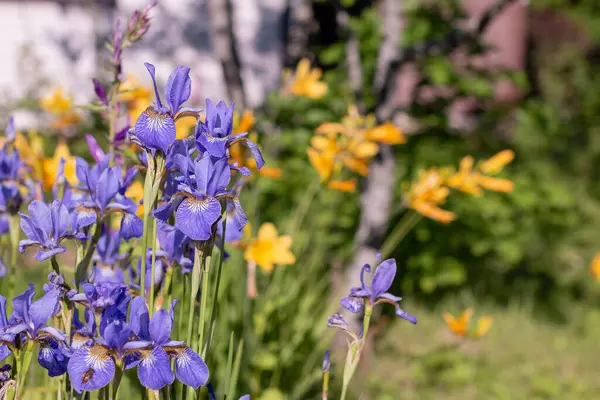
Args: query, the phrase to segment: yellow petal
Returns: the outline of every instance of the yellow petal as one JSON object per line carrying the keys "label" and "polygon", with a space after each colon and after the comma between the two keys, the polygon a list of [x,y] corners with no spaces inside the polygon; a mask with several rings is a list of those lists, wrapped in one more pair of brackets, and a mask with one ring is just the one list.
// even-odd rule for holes
{"label": "yellow petal", "polygon": [[281,236],[276,242],[273,251],[273,260],[275,264],[282,265],[287,265],[294,264],[296,260],[294,254],[290,250],[292,242],[291,236]]}
{"label": "yellow petal", "polygon": [[336,148],[337,148],[335,140],[320,136],[313,136],[311,139],[311,143],[312,147],[323,152],[336,152]]}
{"label": "yellow petal", "polygon": [[259,170],[259,174],[268,178],[275,179],[279,179],[281,176],[281,169],[277,168],[270,167],[266,167],[264,166]]}
{"label": "yellow petal", "polygon": [[242,116],[240,121],[234,126],[232,133],[235,134],[246,132],[250,131],[253,127],[255,123],[254,115],[252,110],[247,109]]}
{"label": "yellow petal", "polygon": [[514,159],[514,151],[507,149],[500,152],[480,164],[479,168],[483,173],[490,174],[495,174],[499,172],[508,164]]}
{"label": "yellow petal", "polygon": [[131,199],[137,203],[142,200],[144,192],[144,188],[142,183],[138,181],[134,181],[127,189],[125,193],[126,197],[130,198]]}
{"label": "yellow petal", "polygon": [[592,275],[596,280],[600,280],[600,253],[597,253],[594,258],[590,266],[590,271]]}
{"label": "yellow petal", "polygon": [[354,143],[352,145],[352,152],[356,157],[361,158],[370,158],[376,155],[379,151],[379,147],[376,143],[370,142],[364,141],[366,142]]}
{"label": "yellow petal", "polygon": [[312,82],[310,85],[306,94],[308,98],[315,99],[319,99],[325,96],[328,90],[328,85],[324,82]]}
{"label": "yellow petal", "polygon": [[297,66],[295,79],[298,80],[298,79],[302,79],[308,76],[310,69],[310,62],[308,58],[304,58],[299,61],[299,62]]}
{"label": "yellow petal", "polygon": [[452,212],[442,209],[430,203],[423,202],[419,201],[413,201],[410,205],[413,209],[422,215],[426,217],[434,220],[441,223],[448,224],[456,219],[456,214]]}
{"label": "yellow petal", "polygon": [[344,161],[343,162],[344,166],[352,171],[356,172],[362,175],[362,176],[366,176],[368,174],[369,168],[367,162],[364,160],[359,159],[355,158],[347,157],[342,160]]}
{"label": "yellow petal", "polygon": [[464,320],[460,317],[457,319],[450,314],[446,312],[442,315],[450,331],[458,335],[462,336],[466,336],[468,327]]}
{"label": "yellow petal", "polygon": [[337,123],[326,122],[317,127],[315,131],[318,134],[330,135],[334,135],[340,133],[345,133],[346,129],[344,125]]}
{"label": "yellow petal", "polygon": [[484,336],[489,330],[492,324],[493,320],[493,318],[489,316],[485,316],[478,319],[477,323],[476,328],[472,335],[474,338],[478,338]]}
{"label": "yellow petal", "polygon": [[474,158],[471,156],[466,156],[461,159],[459,166],[462,173],[468,173],[472,170],[474,163]]}
{"label": "yellow petal", "polygon": [[391,145],[402,144],[406,142],[407,140],[400,129],[390,122],[387,122],[366,132],[365,137],[368,140]]}
{"label": "yellow petal", "polygon": [[479,176],[478,181],[479,185],[485,189],[497,192],[502,192],[507,193],[512,192],[514,187],[514,183],[507,179],[496,178],[485,176]]}
{"label": "yellow petal", "polygon": [[315,169],[323,180],[327,180],[332,175],[334,166],[334,159],[331,157],[319,152],[312,148],[308,148],[307,151],[310,163]]}
{"label": "yellow petal", "polygon": [[276,227],[272,223],[268,222],[267,223],[263,223],[260,227],[258,231],[257,237],[262,241],[272,240],[276,240],[278,235]]}
{"label": "yellow petal", "polygon": [[354,180],[347,180],[345,181],[331,181],[327,184],[329,188],[343,192],[355,192],[356,190],[356,181]]}

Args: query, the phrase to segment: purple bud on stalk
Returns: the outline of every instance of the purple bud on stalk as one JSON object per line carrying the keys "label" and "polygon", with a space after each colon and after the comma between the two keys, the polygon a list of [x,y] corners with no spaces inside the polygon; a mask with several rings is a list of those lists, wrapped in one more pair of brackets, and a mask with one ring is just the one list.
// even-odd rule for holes
{"label": "purple bud on stalk", "polygon": [[330,353],[329,349],[327,350],[326,350],[324,355],[322,367],[323,372],[329,372],[330,370]]}

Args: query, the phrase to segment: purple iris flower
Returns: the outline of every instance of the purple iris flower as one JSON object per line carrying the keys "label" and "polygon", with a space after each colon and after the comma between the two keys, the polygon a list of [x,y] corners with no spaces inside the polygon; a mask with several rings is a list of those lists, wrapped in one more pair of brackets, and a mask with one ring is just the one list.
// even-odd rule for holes
{"label": "purple iris flower", "polygon": [[132,181],[136,173],[136,169],[131,169],[122,177],[121,167],[109,167],[110,155],[106,155],[102,161],[91,168],[85,160],[77,157],[76,164],[76,173],[81,184],[78,188],[86,194],[78,200],[78,222],[81,227],[86,227],[95,223],[103,218],[110,212],[117,212],[122,214],[120,233],[123,238],[128,240],[134,237],[141,237],[143,232],[143,223],[140,218],[136,216],[137,204],[124,196],[125,191]]}
{"label": "purple iris flower", "polygon": [[96,251],[93,257],[95,264],[93,281],[97,283],[103,282],[124,283],[125,279],[123,269],[119,267],[119,264],[127,259],[129,255],[120,252],[121,237],[119,232],[111,232],[106,228],[100,237],[97,246]]}
{"label": "purple iris flower", "polygon": [[6,144],[0,151],[0,181],[11,181],[15,182],[18,181],[25,167],[25,165],[19,155],[16,151],[9,151]]}
{"label": "purple iris flower", "polygon": [[131,297],[128,291],[128,286],[124,285],[107,282],[95,283],[97,284],[87,283],[82,286],[83,293],[77,293],[68,295],[70,300],[83,305],[92,311],[96,315],[100,315],[100,334],[103,334],[105,328],[114,321],[125,321],[128,307]]}
{"label": "purple iris flower", "polygon": [[225,157],[227,153],[227,148],[233,144],[239,142],[244,143],[250,150],[257,164],[259,170],[264,164],[264,159],[258,146],[247,138],[248,132],[232,135],[234,106],[233,102],[229,107],[222,101],[215,106],[211,100],[207,98],[206,103],[206,121],[197,125],[195,134],[197,147],[202,153],[207,152],[212,156],[219,158]]}
{"label": "purple iris flower", "polygon": [[162,103],[158,89],[155,76],[155,68],[152,64],[144,63],[152,79],[157,102],[151,104],[137,119],[133,132],[142,147],[154,150],[162,150],[166,155],[169,147],[175,142],[176,136],[176,131],[175,122],[178,118],[177,112],[182,111],[182,105],[189,99],[191,92],[191,80],[189,76],[190,68],[181,66],[172,71],[166,83],[165,90],[166,105]]}
{"label": "purple iris flower", "polygon": [[206,384],[209,376],[208,367],[198,354],[186,346],[184,342],[172,341],[170,337],[173,324],[173,311],[176,301],[172,303],[170,311],[158,310],[150,321],[146,303],[143,297],[136,297],[131,304],[131,318],[130,322],[132,330],[137,336],[138,340],[134,342],[141,360],[138,366],[138,378],[143,385],[153,390],[157,390],[173,382],[174,376],[170,366],[170,358],[175,359],[175,375],[182,383],[195,389]]}
{"label": "purple iris flower", "polygon": [[130,336],[132,332],[128,325],[122,321],[113,321],[106,328],[102,334],[102,338],[96,338],[91,346],[83,346],[74,352],[69,361],[67,369],[73,387],[79,394],[83,391],[92,391],[103,387],[109,384],[112,380],[114,376],[116,368],[116,359],[124,360],[124,369],[129,369],[134,367],[140,361],[133,357],[128,357],[129,354],[136,350],[135,344],[130,342]]}
{"label": "purple iris flower", "polygon": [[396,315],[414,324],[417,324],[417,318],[401,309],[397,303],[403,299],[386,292],[391,286],[397,272],[396,261],[392,259],[381,261],[379,254],[378,256],[380,263],[373,276],[371,285],[366,284],[364,280],[364,274],[372,272],[370,265],[366,264],[362,268],[360,276],[361,286],[352,288],[349,296],[344,298],[340,301],[341,305],[348,310],[354,313],[360,312],[365,301],[368,301],[370,305],[382,303],[388,303],[394,305],[396,310]]}
{"label": "purple iris flower", "polygon": [[86,308],[84,311],[84,316],[85,322],[82,322],[79,318],[79,314],[77,309],[74,310],[72,322],[73,330],[71,341],[71,349],[77,350],[85,346],[91,346],[93,343],[93,338],[96,332],[96,324],[94,314],[90,309]]}
{"label": "purple iris flower", "polygon": [[247,222],[247,218],[238,199],[234,194],[234,190],[227,190],[231,175],[230,168],[226,158],[217,158],[207,155],[195,160],[194,171],[194,176],[188,176],[185,183],[179,184],[178,188],[179,192],[166,203],[158,207],[154,212],[155,217],[165,222],[175,212],[175,226],[192,240],[207,240],[212,236],[214,223],[221,217],[221,199],[226,199],[228,203],[232,204],[235,210],[233,218],[236,230],[241,230]]}
{"label": "purple iris flower", "polygon": [[157,230],[157,235],[158,241],[165,254],[168,265],[176,264],[181,266],[183,270],[189,269],[193,266],[192,255],[193,249],[189,246],[190,242],[188,237],[176,227],[168,224],[162,221],[158,221]]}
{"label": "purple iris flower", "polygon": [[[146,263],[147,267],[146,272],[145,288],[146,292],[150,289],[152,280],[156,288],[159,288],[163,281],[166,271],[168,267],[167,258],[166,252],[158,248],[156,252],[155,264],[154,279],[152,279],[152,271],[151,267],[152,257],[152,249],[148,248],[146,254]],[[142,256],[138,260],[137,270],[141,272]],[[139,289],[141,283],[138,281],[136,285],[131,286]]]}
{"label": "purple iris flower", "polygon": [[11,354],[11,350],[9,349],[8,345],[13,345],[15,335],[6,331],[10,328],[6,312],[6,298],[0,294],[0,361],[4,360],[7,357]]}
{"label": "purple iris flower", "polygon": [[13,312],[8,322],[9,327],[7,332],[15,335],[20,334],[24,335],[27,340],[38,340],[42,338],[50,336],[57,340],[61,341],[65,341],[65,335],[53,327],[45,326],[46,322],[60,311],[60,300],[61,294],[59,290],[53,289],[44,294],[41,298],[34,302],[32,302],[35,292],[34,284],[30,284],[28,289],[20,295],[16,296],[12,302],[13,308]]}
{"label": "purple iris flower", "polygon": [[38,363],[47,370],[50,377],[61,376],[67,371],[67,367],[69,360],[69,351],[65,346],[64,342],[55,340],[53,337],[47,336],[39,339],[40,348],[38,354]]}
{"label": "purple iris flower", "polygon": [[87,236],[80,229],[78,222],[78,215],[75,213],[70,213],[67,207],[60,201],[56,200],[49,206],[39,200],[34,200],[29,205],[28,210],[30,215],[19,213],[21,216],[20,226],[29,239],[19,241],[19,250],[22,254],[28,246],[34,246],[40,248],[34,257],[41,262],[55,255],[66,251],[66,247],[60,244],[64,240],[72,239],[85,240]]}
{"label": "purple iris flower", "polygon": [[0,383],[2,383],[6,382],[11,379],[11,374],[10,372],[12,368],[10,364],[6,364],[1,367],[0,368]]}

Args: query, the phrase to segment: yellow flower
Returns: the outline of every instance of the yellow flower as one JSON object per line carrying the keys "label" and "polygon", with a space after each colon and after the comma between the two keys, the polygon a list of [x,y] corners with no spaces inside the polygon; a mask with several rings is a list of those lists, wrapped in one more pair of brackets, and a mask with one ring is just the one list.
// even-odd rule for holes
{"label": "yellow flower", "polygon": [[480,318],[479,318],[477,322],[476,327],[472,335],[472,337],[477,338],[484,336],[489,330],[492,324],[493,320],[493,318],[489,316],[485,316]]}
{"label": "yellow flower", "polygon": [[514,153],[510,150],[504,150],[487,160],[478,165],[478,171],[473,170],[474,161],[473,157],[469,156],[464,157],[460,163],[459,171],[453,175],[448,180],[448,186],[472,195],[479,196],[482,194],[481,188],[498,192],[511,192],[514,187],[513,182],[507,179],[493,177],[488,175],[497,173],[514,158]]}
{"label": "yellow flower", "polygon": [[356,180],[347,180],[343,181],[331,181],[328,183],[328,187],[342,192],[355,192],[356,190]]}
{"label": "yellow flower", "polygon": [[140,219],[143,215],[143,205],[140,204],[140,202],[143,198],[144,190],[143,184],[138,181],[134,181],[127,189],[125,193],[125,196],[135,202],[138,206],[136,214]]}
{"label": "yellow flower", "polygon": [[479,167],[479,170],[485,174],[489,174],[494,175],[498,173],[508,164],[514,159],[514,152],[508,149],[501,151],[487,160],[482,162]]}
{"label": "yellow flower", "polygon": [[55,116],[56,118],[51,125],[56,129],[61,129],[78,123],[81,118],[74,108],[73,100],[72,96],[65,93],[61,87],[57,87],[47,96],[40,99],[40,105],[43,110]]}
{"label": "yellow flower", "polygon": [[[274,179],[280,178],[281,174],[281,170],[278,168],[264,166],[258,171],[256,162],[254,158],[243,144],[239,143],[230,147],[230,156],[232,161],[240,167],[246,166],[246,167],[262,176]],[[233,118],[233,125],[232,134],[238,134],[251,131],[255,123],[255,119],[252,110],[245,110],[241,118],[237,112],[235,112]],[[250,134],[250,139],[256,143],[256,134]]]}
{"label": "yellow flower", "polygon": [[320,99],[327,93],[328,87],[326,83],[321,81],[322,71],[318,68],[311,69],[309,60],[305,58],[298,63],[295,75],[283,90],[283,94],[291,93],[297,96],[301,96],[313,99]]}
{"label": "yellow flower", "polygon": [[439,208],[438,206],[444,204],[449,194],[449,189],[445,186],[444,172],[432,167],[431,169],[419,172],[417,180],[413,182],[407,193],[406,200],[408,206],[424,216],[442,223],[449,223],[456,219],[456,214],[452,212]]}
{"label": "yellow flower", "polygon": [[248,261],[254,262],[266,272],[271,272],[275,264],[282,265],[291,264],[295,264],[295,256],[290,250],[292,242],[291,236],[279,236],[275,226],[271,223],[263,223],[259,229],[257,237],[251,240],[244,254],[244,258]]}
{"label": "yellow flower", "polygon": [[600,253],[597,253],[592,261],[591,265],[590,266],[590,271],[592,275],[595,279],[600,281]]}
{"label": "yellow flower", "polygon": [[140,82],[133,75],[129,75],[127,79],[120,84],[118,99],[121,102],[125,103],[131,124],[134,124],[137,120],[139,116],[152,102],[153,93],[151,89],[145,86]]}
{"label": "yellow flower", "polygon": [[457,318],[447,312],[443,313],[443,317],[449,329],[454,333],[460,336],[468,336],[468,331],[469,323],[473,313],[472,309],[467,309],[461,313],[461,315]]}
{"label": "yellow flower", "polygon": [[[372,159],[379,151],[379,144],[401,144],[406,140],[401,131],[391,123],[387,123],[377,126],[374,115],[361,116],[356,106],[350,105],[348,109],[348,114],[343,118],[341,123],[325,122],[315,129],[316,136],[311,139],[311,147],[307,150],[310,162],[320,175],[323,182],[327,182],[344,168],[364,176],[368,174],[369,164]],[[343,191],[354,191],[353,186],[348,183],[352,181],[345,181],[344,186],[337,183],[327,185],[331,188]]]}
{"label": "yellow flower", "polygon": [[56,179],[56,177],[61,158],[65,159],[64,174],[66,179],[71,185],[75,185],[78,181],[76,174],[76,164],[75,157],[72,156],[66,143],[60,142],[56,148],[54,155],[50,158],[44,158],[42,161],[43,176],[42,181],[44,189],[47,190],[51,189]]}
{"label": "yellow flower", "polygon": [[446,312],[442,315],[450,331],[459,336],[464,337],[480,338],[488,332],[492,324],[493,320],[491,316],[484,316],[478,319],[475,329],[471,332],[469,330],[469,325],[473,312],[470,308],[461,313],[461,315],[457,318]]}
{"label": "yellow flower", "polygon": [[18,133],[15,138],[14,145],[18,153],[25,164],[31,168],[32,174],[35,179],[42,179],[43,175],[43,146],[41,138],[34,132],[29,132],[29,140],[24,134]]}
{"label": "yellow flower", "polygon": [[189,136],[191,131],[196,125],[197,121],[195,117],[190,116],[186,116],[177,120],[175,124],[176,128],[176,139],[183,139]]}

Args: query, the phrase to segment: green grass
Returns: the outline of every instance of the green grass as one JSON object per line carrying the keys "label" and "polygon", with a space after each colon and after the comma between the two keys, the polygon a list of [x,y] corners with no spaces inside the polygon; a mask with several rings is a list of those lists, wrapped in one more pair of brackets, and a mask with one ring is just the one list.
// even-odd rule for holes
{"label": "green grass", "polygon": [[416,327],[401,321],[395,321],[385,334],[376,340],[376,355],[366,360],[368,373],[356,389],[362,393],[360,398],[389,399],[587,399],[600,397],[598,342],[600,335],[600,311],[592,308],[570,310],[568,323],[558,324],[541,318],[525,307],[475,309],[475,318],[486,313],[494,316],[494,324],[486,337],[476,341],[461,341],[448,331],[441,316],[444,309],[457,315],[463,308],[453,304],[447,304],[434,311],[411,309],[419,318],[419,323]]}

